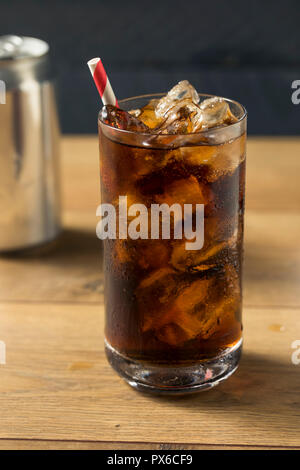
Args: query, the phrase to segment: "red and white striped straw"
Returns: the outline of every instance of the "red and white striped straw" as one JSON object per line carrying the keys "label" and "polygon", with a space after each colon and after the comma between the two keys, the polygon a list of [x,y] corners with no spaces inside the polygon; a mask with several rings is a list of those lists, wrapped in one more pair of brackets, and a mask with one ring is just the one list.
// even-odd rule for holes
{"label": "red and white striped straw", "polygon": [[101,58],[94,58],[89,60],[87,64],[88,64],[90,70],[97,88],[102,100],[104,105],[110,104],[111,105],[118,106],[118,103],[104,68],[102,62]]}

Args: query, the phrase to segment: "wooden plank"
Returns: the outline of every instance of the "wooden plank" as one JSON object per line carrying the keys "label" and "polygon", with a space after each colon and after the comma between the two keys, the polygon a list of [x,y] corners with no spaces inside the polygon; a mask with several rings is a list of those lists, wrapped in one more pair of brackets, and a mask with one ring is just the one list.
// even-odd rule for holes
{"label": "wooden plank", "polygon": [[96,221],[94,214],[90,223],[90,215],[80,214],[65,218],[65,230],[59,239],[47,246],[31,250],[27,253],[8,256],[0,258],[0,299],[7,301],[30,302],[40,301],[55,302],[102,302],[103,283],[102,268],[102,246],[101,241],[97,239],[95,231]]}
{"label": "wooden plank", "polygon": [[65,210],[70,211],[83,212],[83,211],[91,213],[94,217],[96,208],[100,201],[99,155],[98,142],[97,136],[71,136],[62,138],[61,145],[61,149],[62,157],[61,161],[62,181],[63,183],[62,188],[63,206]]}
{"label": "wooden plank", "polygon": [[244,276],[244,306],[300,306],[300,247],[299,243],[300,233],[300,213],[268,212],[258,212],[248,211],[246,215],[245,232],[245,253]]}
{"label": "wooden plank", "polygon": [[135,392],[114,373],[106,362],[102,348],[103,338],[103,316],[101,307],[89,304],[26,304],[2,303],[0,310],[0,326],[1,338],[7,344],[7,365],[1,366],[0,403],[0,439],[34,439],[90,441],[162,443],[207,445],[260,446],[300,446],[300,409],[299,404],[300,368],[291,362],[292,341],[300,338],[300,309],[281,309],[251,308],[245,309],[245,350],[240,368],[234,376],[214,390],[194,396],[176,399],[152,397]]}
{"label": "wooden plank", "polygon": [[267,211],[299,212],[300,208],[300,190],[299,185],[300,163],[300,137],[259,137],[257,138],[248,138],[247,151],[246,206],[246,210]]}

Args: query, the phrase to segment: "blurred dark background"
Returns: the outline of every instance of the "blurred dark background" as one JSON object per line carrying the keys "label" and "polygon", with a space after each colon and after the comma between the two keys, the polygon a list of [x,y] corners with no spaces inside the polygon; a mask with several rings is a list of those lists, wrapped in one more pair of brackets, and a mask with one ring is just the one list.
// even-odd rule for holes
{"label": "blurred dark background", "polygon": [[246,106],[249,114],[249,134],[278,134],[287,135],[300,134],[300,105],[293,105],[291,101],[291,82],[300,78],[300,0],[254,0],[245,2],[238,0],[191,1],[175,0],[148,1],[96,0],[0,0],[0,33],[26,35],[42,38],[50,43],[53,62],[56,68],[61,125],[64,133],[97,133],[96,120],[100,102],[86,64],[87,60],[95,56],[101,56],[118,99],[129,96],[167,90],[180,80],[187,79],[200,91],[229,97],[238,100]]}

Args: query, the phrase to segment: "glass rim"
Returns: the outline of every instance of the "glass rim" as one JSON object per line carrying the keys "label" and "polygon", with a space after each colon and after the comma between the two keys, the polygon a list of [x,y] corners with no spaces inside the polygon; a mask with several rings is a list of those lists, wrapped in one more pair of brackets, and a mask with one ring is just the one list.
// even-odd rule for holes
{"label": "glass rim", "polygon": [[[186,134],[164,134],[154,133],[138,132],[124,129],[120,129],[113,126],[104,122],[101,118],[101,112],[104,106],[100,110],[98,114],[98,119],[101,123],[101,125],[114,130],[118,133],[125,135],[155,136],[160,136],[160,138],[164,138],[179,136],[184,136],[188,139],[188,136],[203,136],[224,130],[224,126],[219,126],[208,128],[198,131]],[[242,111],[242,115],[236,122],[229,124],[225,126],[226,129],[233,129],[246,119],[248,114],[246,108],[242,104],[237,101],[217,95],[202,93],[198,93],[199,97],[213,98],[216,97],[224,99],[226,102],[231,103],[239,107]],[[146,94],[125,98],[117,102],[120,104],[129,102],[134,100],[147,98],[152,99],[165,96],[167,92],[156,93]]]}

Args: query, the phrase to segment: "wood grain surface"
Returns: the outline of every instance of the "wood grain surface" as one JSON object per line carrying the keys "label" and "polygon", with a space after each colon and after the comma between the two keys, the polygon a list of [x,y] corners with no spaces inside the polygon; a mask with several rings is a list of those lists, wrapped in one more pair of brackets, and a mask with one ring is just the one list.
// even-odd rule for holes
{"label": "wood grain surface", "polygon": [[47,246],[14,256],[0,257],[0,340],[5,341],[7,350],[7,363],[0,366],[0,449],[163,449],[300,448],[300,366],[292,363],[292,342],[300,339],[300,184],[300,138],[251,138],[248,145],[244,290],[245,347],[240,367],[234,375],[215,389],[198,395],[177,399],[151,397],[135,392],[116,375],[106,362],[103,350],[103,277],[101,271],[101,244],[95,236],[96,217],[95,212],[99,199],[98,160],[97,138],[69,136],[62,139],[63,218],[64,231],[60,238]]}

